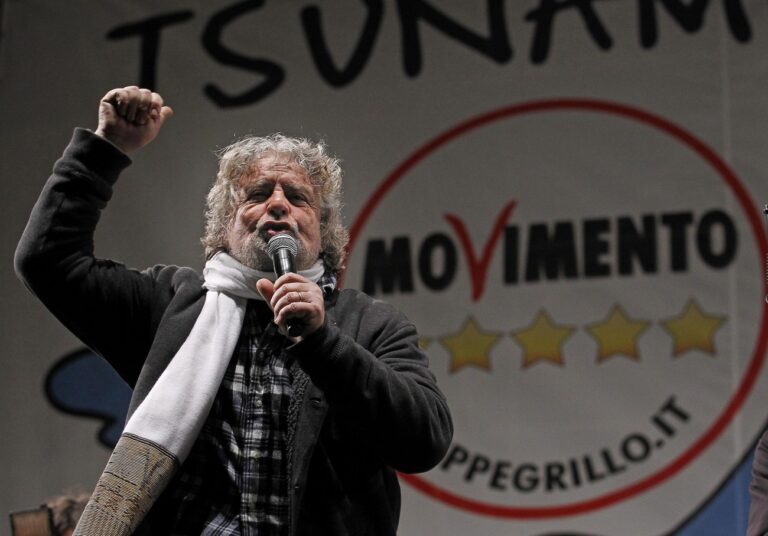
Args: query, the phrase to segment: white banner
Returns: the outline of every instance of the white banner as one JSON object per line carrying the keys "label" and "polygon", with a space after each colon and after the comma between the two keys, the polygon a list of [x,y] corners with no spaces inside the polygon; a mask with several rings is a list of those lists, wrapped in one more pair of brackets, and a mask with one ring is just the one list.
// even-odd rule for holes
{"label": "white banner", "polygon": [[[95,127],[98,100],[109,88],[134,83],[154,87],[177,112],[153,145],[140,152],[121,180],[97,232],[97,254],[141,268],[158,262],[200,266],[203,199],[216,169],[213,151],[245,133],[281,132],[325,139],[346,167],[346,220],[352,231],[351,255],[344,283],[396,304],[417,324],[439,384],[448,396],[457,429],[449,453],[438,467],[424,475],[404,475],[401,534],[588,535],[740,534],[745,527],[749,455],[768,418],[764,260],[768,252],[762,213],[767,166],[768,4],[754,0],[689,1],[675,0],[544,0],[467,2],[414,0],[313,2],[65,2],[16,1],[3,2],[0,81],[5,258],[9,260],[36,196],[74,126]],[[120,428],[128,392],[15,279],[9,261],[4,266],[4,352],[2,465],[0,511],[30,508],[71,486],[92,487]]]}

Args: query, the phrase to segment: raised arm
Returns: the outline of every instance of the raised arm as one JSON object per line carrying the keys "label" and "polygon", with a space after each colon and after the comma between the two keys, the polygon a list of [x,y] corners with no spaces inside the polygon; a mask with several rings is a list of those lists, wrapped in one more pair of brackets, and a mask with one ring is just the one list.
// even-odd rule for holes
{"label": "raised arm", "polygon": [[134,380],[150,342],[152,320],[147,312],[157,300],[167,299],[156,287],[156,276],[130,269],[116,262],[95,258],[93,236],[100,214],[112,196],[112,187],[122,170],[131,163],[125,151],[134,151],[154,139],[163,123],[172,113],[159,97],[139,88],[124,88],[107,92],[99,106],[99,135],[83,129],[76,129],[71,142],[57,162],[34,208],[16,250],[15,265],[17,273],[27,286],[65,326],[84,342],[109,360],[129,383]]}

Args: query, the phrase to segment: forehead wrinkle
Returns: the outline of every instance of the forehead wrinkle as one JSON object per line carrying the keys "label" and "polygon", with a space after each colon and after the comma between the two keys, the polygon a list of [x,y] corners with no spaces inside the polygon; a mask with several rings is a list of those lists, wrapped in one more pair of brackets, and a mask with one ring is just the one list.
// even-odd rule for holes
{"label": "forehead wrinkle", "polygon": [[271,163],[265,166],[259,164],[263,159],[258,159],[251,167],[248,172],[241,177],[238,186],[241,188],[246,188],[252,185],[262,185],[266,183],[270,183],[283,182],[287,184],[311,184],[305,170],[300,166],[294,162],[280,163]]}
{"label": "forehead wrinkle", "polygon": [[298,189],[315,190],[310,182],[304,177],[292,177],[268,175],[260,174],[262,175],[244,177],[240,185],[240,190],[250,190],[259,188],[265,186],[274,186],[279,184],[285,188]]}
{"label": "forehead wrinkle", "polygon": [[291,171],[306,175],[306,170],[289,154],[284,154],[271,152],[263,155],[257,158],[252,162],[251,167],[252,172],[258,173],[263,170],[273,170],[285,172]]}
{"label": "forehead wrinkle", "polygon": [[318,187],[311,183],[306,174],[286,176],[282,172],[272,173],[268,169],[266,173],[262,173],[257,171],[248,175],[242,177],[237,186],[237,191],[236,195],[238,199],[237,203],[243,203],[248,196],[253,192],[266,187],[271,190],[279,184],[287,193],[294,192],[302,192],[309,195],[311,198],[310,204],[318,211],[318,205],[321,201],[321,193]]}

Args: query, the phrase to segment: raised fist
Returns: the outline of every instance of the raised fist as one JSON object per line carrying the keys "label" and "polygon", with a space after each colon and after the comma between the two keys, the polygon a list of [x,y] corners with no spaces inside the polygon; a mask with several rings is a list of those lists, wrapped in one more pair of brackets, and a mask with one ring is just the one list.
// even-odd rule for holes
{"label": "raised fist", "polygon": [[105,138],[126,153],[131,153],[148,144],[156,137],[160,129],[166,120],[173,115],[173,110],[169,106],[164,106],[162,97],[158,94],[147,89],[134,86],[112,89],[104,95],[99,105],[97,134]]}

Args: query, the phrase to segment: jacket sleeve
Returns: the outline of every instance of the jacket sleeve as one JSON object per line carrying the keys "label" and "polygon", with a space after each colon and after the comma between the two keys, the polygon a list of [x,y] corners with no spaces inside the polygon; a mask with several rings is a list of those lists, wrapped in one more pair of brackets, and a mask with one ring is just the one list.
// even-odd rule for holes
{"label": "jacket sleeve", "polygon": [[152,275],[128,269],[119,263],[94,258],[93,235],[102,210],[112,196],[112,187],[121,171],[130,164],[130,159],[109,142],[84,129],[76,129],[69,145],[54,166],[53,172],[34,207],[15,254],[15,270],[24,283],[64,325],[86,344],[109,361],[129,384],[133,386],[151,341],[150,318],[147,303],[155,291]]}
{"label": "jacket sleeve", "polygon": [[449,447],[453,432],[453,426],[446,399],[437,386],[435,378],[429,369],[427,355],[419,348],[416,328],[403,314],[390,305],[357,293],[355,308],[343,307],[336,316],[345,316],[337,322],[326,318],[326,325],[289,350],[316,385],[323,390],[330,406],[347,419],[368,439],[367,443],[386,464],[398,471],[412,473],[426,471],[437,465]]}

